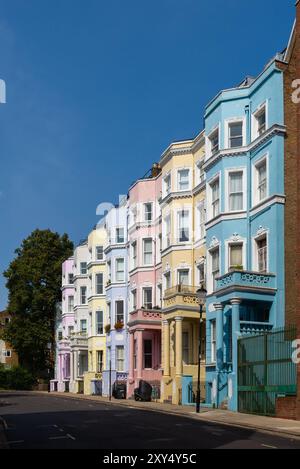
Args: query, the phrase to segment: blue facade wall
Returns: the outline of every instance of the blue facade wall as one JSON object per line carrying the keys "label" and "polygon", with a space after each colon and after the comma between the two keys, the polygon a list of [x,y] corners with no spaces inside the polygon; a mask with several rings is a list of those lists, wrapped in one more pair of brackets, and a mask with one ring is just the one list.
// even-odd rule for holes
{"label": "blue facade wall", "polygon": [[[206,241],[209,259],[211,249],[218,247],[220,258],[219,268],[220,276],[225,278],[209,289],[206,306],[206,335],[207,339],[206,360],[207,391],[208,401],[217,406],[227,403],[230,410],[238,410],[237,355],[237,340],[243,334],[278,327],[284,325],[284,151],[284,134],[283,77],[273,61],[255,81],[248,86],[221,92],[206,108],[205,123],[206,137],[219,125],[219,153],[214,156],[207,155],[205,166],[208,194],[210,189],[209,183],[218,175],[220,187],[220,216],[214,220],[207,217]],[[228,212],[228,172],[235,169],[243,170],[245,203],[242,211],[237,214]],[[243,119],[245,128],[245,140],[242,148],[229,152],[226,143],[226,120]],[[258,204],[254,202],[254,177],[255,165],[262,157],[266,157],[267,165],[267,185],[268,189],[266,199]],[[232,240],[242,241],[244,252],[243,273],[231,274],[228,270],[228,246]],[[258,273],[256,262],[255,239],[260,233],[264,233],[267,240],[267,271],[262,275]],[[252,139],[253,113],[262,103],[266,103],[267,117],[267,130],[256,139]],[[212,337],[212,321],[216,322],[216,361],[212,355],[214,347]],[[212,284],[208,261],[207,275],[208,283]]]}

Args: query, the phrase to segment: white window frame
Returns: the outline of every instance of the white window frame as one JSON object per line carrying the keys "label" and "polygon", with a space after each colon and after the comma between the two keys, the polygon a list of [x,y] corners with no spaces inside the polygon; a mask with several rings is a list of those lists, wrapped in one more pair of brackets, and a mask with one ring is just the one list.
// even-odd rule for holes
{"label": "white window frame", "polygon": [[166,249],[171,246],[172,242],[171,229],[171,215],[170,213],[164,217],[163,222],[163,234],[164,232],[163,241],[163,248]]}
{"label": "white window frame", "polygon": [[216,319],[212,319],[211,321],[210,319],[211,345],[211,363],[216,363],[217,351],[217,324]]}
{"label": "white window frame", "polygon": [[[124,345],[117,345],[116,348],[116,371],[119,372],[124,372],[125,370],[125,349]],[[120,352],[122,352],[121,355],[120,357]]]}
{"label": "white window frame", "polygon": [[259,136],[258,131],[258,123],[257,119],[258,115],[262,112],[263,109],[265,109],[265,116],[266,120],[265,127],[265,131],[267,130],[269,126],[268,117],[268,100],[266,100],[258,106],[252,114],[251,119],[251,124],[252,129],[251,134],[251,139],[252,141],[256,140]]}
{"label": "white window frame", "polygon": [[188,282],[189,283],[185,284],[182,285],[189,286],[191,281],[191,277],[190,268],[188,267],[181,267],[183,268],[178,268],[176,272],[177,284],[178,285],[180,285],[179,278],[180,272],[185,271],[189,272],[188,273]]}
{"label": "white window frame", "polygon": [[[83,261],[84,262],[80,262],[80,275],[87,275],[87,262]],[[85,265],[85,269],[82,269],[82,266]],[[85,273],[83,273],[83,270],[85,270]]]}
{"label": "white window frame", "polygon": [[222,245],[218,244],[217,245],[213,247],[208,250],[207,267],[207,277],[206,275],[207,283],[207,287],[208,293],[211,293],[215,291],[214,288],[214,284],[212,266],[212,255],[214,250],[218,249],[219,251],[219,277],[221,274],[221,264],[222,266],[221,259],[221,246]]}
{"label": "white window frame", "polygon": [[[103,335],[104,333],[104,311],[99,309],[95,311],[95,335],[98,336]],[[98,323],[97,317],[98,313],[102,313],[102,321],[99,321]],[[102,332],[98,332],[98,325],[102,325]]]}
{"label": "white window frame", "polygon": [[[171,270],[166,271],[168,272],[164,272],[163,276],[164,282],[164,291],[169,289],[170,287],[171,289],[172,283],[172,277]],[[167,277],[169,277],[169,286],[167,283]]]}
{"label": "white window frame", "polygon": [[[265,154],[253,162],[252,167],[252,207],[253,207],[259,204],[265,200],[269,197],[269,153],[265,153]],[[263,199],[259,200],[258,195],[258,167],[264,163],[265,161],[266,167],[266,197]]]}
{"label": "white window frame", "polygon": [[[74,306],[74,295],[69,295],[68,298],[67,304],[68,308],[68,312],[73,312]],[[72,299],[72,306],[70,300],[72,297],[73,301]]]}
{"label": "white window frame", "polygon": [[[147,202],[143,204],[144,216],[144,221],[147,223],[152,223],[153,221],[153,202]],[[150,213],[151,214],[151,218],[148,220],[146,215]],[[151,207],[150,211],[151,212],[147,211],[147,206],[149,206]]]}
{"label": "white window frame", "polygon": [[258,267],[258,250],[257,241],[258,241],[263,238],[266,238],[267,255],[266,256],[266,267],[267,267],[266,271],[270,273],[269,256],[269,245],[270,247],[269,240],[269,232],[268,230],[264,230],[263,232],[258,235],[253,237],[253,249],[252,247],[253,256],[252,254],[253,270],[255,272],[259,272]]}
{"label": "white window frame", "polygon": [[[234,168],[230,168],[225,170],[225,211],[229,213],[238,213],[246,211],[247,203],[247,175],[246,168],[244,167],[236,167]],[[243,199],[243,206],[241,210],[230,210],[229,189],[230,174],[235,173],[239,173],[241,172],[242,173],[242,177]]]}
{"label": "white window frame", "polygon": [[[103,261],[104,259],[104,249],[103,245],[99,245],[95,247],[95,259],[98,261]],[[102,249],[102,256],[100,259],[98,256],[98,249]]]}
{"label": "white window frame", "polygon": [[[172,181],[171,172],[168,172],[163,178],[163,191],[164,197],[168,196],[172,191]],[[169,184],[167,184],[167,181],[169,181]]]}
{"label": "white window frame", "polygon": [[242,125],[242,147],[246,145],[246,118],[244,117],[233,117],[235,118],[226,119],[225,122],[224,144],[224,149],[231,149],[242,148],[240,147],[230,147],[230,133],[229,129],[231,124],[240,123],[241,121]]}
{"label": "white window frame", "polygon": [[[150,238],[143,238],[142,240],[143,252],[143,265],[146,266],[152,266],[153,264],[153,254],[154,254],[153,250],[154,242],[153,244],[153,239],[149,237]],[[150,254],[150,252],[146,252],[145,249],[145,243],[147,241],[151,241],[151,261],[150,263],[146,263],[145,260],[145,256],[146,254]]]}
{"label": "white window frame", "polygon": [[[178,168],[176,173],[177,177],[177,192],[185,192],[191,190],[191,169],[188,167],[181,167],[183,168]],[[188,187],[183,189],[180,188],[180,173],[183,171],[187,171],[188,173]]]}
{"label": "white window frame", "polygon": [[[115,279],[116,283],[121,283],[125,282],[125,258],[123,257],[119,257],[115,259]],[[118,270],[118,267],[119,261],[123,261],[123,270]],[[118,279],[118,273],[120,273],[123,272],[123,275],[121,280]]]}
{"label": "white window frame", "polygon": [[[184,207],[180,209],[177,209],[177,218],[176,216],[177,222],[177,243],[181,245],[189,243],[191,243],[192,230],[191,229],[191,211],[190,207]],[[188,240],[186,240],[180,241],[180,217],[183,211],[188,213],[188,235]]]}
{"label": "white window frame", "polygon": [[205,238],[206,234],[205,226],[206,220],[206,213],[205,200],[203,199],[197,204],[196,209],[196,214],[195,218],[196,222],[196,240],[202,240]]}
{"label": "white window frame", "polygon": [[132,290],[131,291],[131,311],[136,311],[137,307],[137,290],[136,288]]}
{"label": "white window frame", "polygon": [[203,156],[197,161],[195,165],[196,167],[196,178],[195,185],[201,184],[201,183],[205,181],[205,171],[202,169],[205,161],[205,156]]}
{"label": "white window frame", "polygon": [[117,310],[117,305],[118,303],[122,303],[123,306],[122,321],[119,321],[122,322],[124,325],[125,323],[125,303],[124,299],[119,299],[115,300],[115,321],[116,323],[119,322],[117,315],[118,317]]}
{"label": "white window frame", "polygon": [[136,268],[137,268],[137,240],[136,240],[131,243],[131,266],[132,270]]}
{"label": "white window frame", "polygon": [[244,238],[242,238],[236,241],[230,240],[230,239],[225,241],[225,271],[229,273],[230,265],[230,254],[229,249],[230,251],[230,246],[237,245],[242,245],[242,262],[243,270],[245,270],[247,265],[247,240]]}
{"label": "white window frame", "polygon": [[[154,287],[151,286],[147,287],[143,287],[142,290],[142,294],[143,304],[142,306],[146,309],[153,309],[153,288]],[[152,307],[152,308],[150,308],[146,307],[145,298],[145,291],[147,290],[151,290],[151,303],[150,303]]]}
{"label": "white window frame", "polygon": [[[120,226],[115,228],[115,243],[118,244],[124,244],[126,242],[125,237],[125,228],[122,226]],[[118,232],[119,230],[123,230],[123,241],[118,241]]]}
{"label": "white window frame", "polygon": [[[87,303],[87,287],[83,285],[84,286],[80,286],[80,304],[82,305],[86,305]],[[85,291],[84,296],[83,294],[83,290]],[[83,301],[83,298],[85,298],[85,301]]]}
{"label": "white window frame", "polygon": [[[222,207],[221,209],[222,200],[221,193],[222,195],[221,178],[221,172],[218,172],[208,181],[207,186],[207,221],[208,221],[218,216],[222,213]],[[219,211],[218,215],[214,215],[213,212],[213,205],[212,196],[213,190],[212,192],[212,187],[218,179],[219,183]]]}
{"label": "white window frame", "polygon": [[[217,154],[220,150],[221,137],[220,132],[221,127],[219,123],[218,125],[214,127],[206,137],[206,150],[207,158],[209,158]],[[218,149],[216,152],[212,153],[212,148],[211,139],[214,133],[216,133],[218,130]]]}
{"label": "white window frame", "polygon": [[[197,281],[199,286],[207,284],[206,283],[206,264],[204,259],[196,265],[196,275]],[[200,267],[203,267],[203,279],[201,279],[200,274]]]}
{"label": "white window frame", "polygon": [[[98,295],[103,295],[104,293],[104,276],[103,272],[96,272],[95,275],[95,294]],[[97,288],[98,283],[97,282],[97,277],[98,275],[102,275],[102,293],[98,293]]]}

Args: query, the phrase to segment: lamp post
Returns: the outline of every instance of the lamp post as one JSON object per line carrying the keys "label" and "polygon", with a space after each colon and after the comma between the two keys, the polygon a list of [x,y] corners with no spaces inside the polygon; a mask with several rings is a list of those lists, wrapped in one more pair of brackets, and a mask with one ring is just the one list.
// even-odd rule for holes
{"label": "lamp post", "polygon": [[200,289],[197,290],[197,297],[199,301],[200,309],[199,330],[199,336],[198,357],[198,373],[197,384],[196,405],[196,413],[200,413],[200,401],[201,397],[200,382],[201,360],[201,353],[202,331],[202,320],[203,308],[203,304],[205,300],[207,292],[203,285],[202,285]]}

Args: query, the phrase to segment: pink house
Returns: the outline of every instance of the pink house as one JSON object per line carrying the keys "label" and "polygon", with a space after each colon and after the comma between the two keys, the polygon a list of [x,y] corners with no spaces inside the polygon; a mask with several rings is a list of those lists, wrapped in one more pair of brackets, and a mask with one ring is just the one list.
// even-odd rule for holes
{"label": "pink house", "polygon": [[161,169],[156,163],[150,172],[143,178],[136,181],[130,188],[128,204],[129,210],[129,224],[128,228],[129,248],[129,284],[130,304],[128,325],[129,329],[129,361],[128,396],[133,396],[134,387],[138,387],[140,379],[146,380],[159,389],[162,374],[161,367],[161,318],[162,296],[161,265],[161,222],[159,202],[161,195]]}

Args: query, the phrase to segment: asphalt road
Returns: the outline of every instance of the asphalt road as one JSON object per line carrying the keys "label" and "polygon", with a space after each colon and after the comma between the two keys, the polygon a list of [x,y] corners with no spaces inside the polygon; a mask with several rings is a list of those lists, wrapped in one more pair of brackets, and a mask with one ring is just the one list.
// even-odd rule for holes
{"label": "asphalt road", "polygon": [[1,392],[0,397],[0,414],[5,420],[7,424],[6,436],[10,449],[37,449],[41,448],[54,449],[174,449],[201,449],[234,448],[257,449],[284,448],[300,449],[300,440],[287,438],[255,431],[199,421],[175,415],[169,415],[137,409],[78,399],[70,399],[63,396],[59,397],[51,395],[22,392]]}

